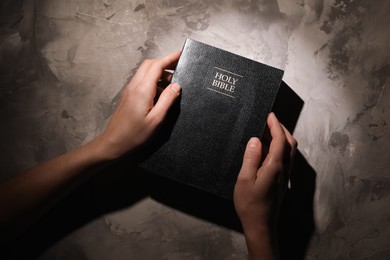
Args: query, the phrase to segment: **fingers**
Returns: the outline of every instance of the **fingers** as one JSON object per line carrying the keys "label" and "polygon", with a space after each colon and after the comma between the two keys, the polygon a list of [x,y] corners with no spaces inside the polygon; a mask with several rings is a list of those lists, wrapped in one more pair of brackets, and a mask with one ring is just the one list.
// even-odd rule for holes
{"label": "fingers", "polygon": [[172,83],[162,91],[162,92],[156,103],[150,112],[149,112],[148,116],[154,123],[155,124],[159,124],[165,117],[165,116],[172,105],[180,94],[181,89],[179,85],[176,83]]}
{"label": "fingers", "polygon": [[165,69],[173,69],[175,68],[181,53],[182,52],[178,51],[159,59],[148,61],[146,62],[151,64],[148,66],[148,78],[146,79],[146,83],[151,83],[145,85],[151,85],[155,84],[159,81],[162,76]]}
{"label": "fingers", "polygon": [[239,182],[244,181],[249,181],[254,182],[256,178],[257,171],[260,163],[261,157],[261,143],[259,139],[255,137],[253,137],[248,141],[244,155],[243,162],[240,172],[238,176],[238,180]]}
{"label": "fingers", "polygon": [[171,82],[173,75],[173,71],[169,70],[164,70],[161,77],[161,81],[170,82]]}
{"label": "fingers", "polygon": [[150,59],[144,60],[133,77],[132,81],[136,87],[140,87],[142,82],[142,87],[154,88],[156,83],[162,78],[164,79],[166,78],[163,74],[165,69],[171,70],[175,68],[179,58],[181,54],[181,51],[176,51],[162,58],[158,59]]}
{"label": "fingers", "polygon": [[160,88],[165,89],[171,82],[173,77],[173,73],[172,71],[164,70],[162,74],[161,79],[157,82],[157,86]]}
{"label": "fingers", "polygon": [[273,171],[287,170],[290,166],[290,162],[293,158],[297,147],[297,142],[294,138],[289,132],[277,119],[274,113],[271,113],[268,118],[267,123],[269,127],[272,138],[269,151],[264,161],[263,166],[267,168],[270,167],[276,170]]}
{"label": "fingers", "polygon": [[288,176],[288,181],[287,185],[288,189],[291,189],[292,185],[291,182],[291,175],[290,177],[292,164],[293,159],[294,159],[298,144],[296,140],[284,126],[284,125],[281,124],[282,127],[285,134],[290,147],[289,161],[290,161],[288,168],[289,167],[287,174]]}
{"label": "fingers", "polygon": [[176,51],[164,57],[159,59],[160,63],[160,66],[165,69],[173,69],[175,68],[179,58],[181,54],[181,51]]}
{"label": "fingers", "polygon": [[298,144],[296,140],[291,134],[284,126],[282,123],[281,126],[284,132],[288,142],[291,149],[290,154],[290,158],[294,158],[294,157]]}
{"label": "fingers", "polygon": [[272,139],[270,146],[269,153],[266,159],[266,161],[274,161],[278,162],[283,160],[284,153],[287,140],[285,133],[281,125],[276,117],[274,113],[270,113],[269,117],[268,115],[267,123],[269,127]]}
{"label": "fingers", "polygon": [[[238,178],[255,180],[257,176],[261,176],[263,172],[274,172],[276,173],[283,169],[284,164],[287,152],[289,159],[292,159],[297,146],[297,142],[285,127],[279,122],[274,113],[271,113],[268,118],[267,123],[269,127],[272,139],[269,151],[262,166],[258,172],[258,169],[261,158],[261,143],[258,138],[253,138],[248,142],[244,156],[242,167]],[[272,177],[270,176],[264,178]]]}

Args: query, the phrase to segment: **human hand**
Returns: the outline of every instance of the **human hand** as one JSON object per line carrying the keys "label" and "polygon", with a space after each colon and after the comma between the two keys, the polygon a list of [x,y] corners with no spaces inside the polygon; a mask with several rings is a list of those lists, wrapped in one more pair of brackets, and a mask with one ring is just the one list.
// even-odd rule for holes
{"label": "human hand", "polygon": [[84,181],[88,179],[94,171],[87,171],[92,167],[108,160],[115,159],[125,153],[134,149],[146,141],[154,132],[163,120],[169,109],[180,94],[180,86],[172,84],[166,87],[159,97],[156,103],[154,101],[156,97],[158,80],[170,81],[170,74],[165,73],[164,69],[173,69],[179,58],[181,52],[176,52],[159,59],[144,61],[132,79],[125,88],[118,105],[104,132],[99,136],[83,146],[23,172],[8,180],[0,182],[0,244],[12,240],[44,214],[57,202]]}
{"label": "human hand", "polygon": [[262,156],[262,144],[258,138],[251,138],[247,145],[243,160],[242,167],[238,176],[234,192],[234,204],[244,230],[247,242],[249,254],[253,259],[277,259],[276,225],[281,202],[287,185],[291,163],[297,147],[297,142],[283,125],[280,124],[273,112],[272,112],[268,117],[267,122],[272,138],[269,151],[263,163],[259,167]]}
{"label": "human hand", "polygon": [[170,75],[163,70],[168,69],[174,69],[180,56],[181,52],[179,51],[170,54],[160,59],[145,60],[125,88],[118,105],[102,135],[98,137],[102,145],[105,156],[109,159],[115,159],[127,152],[132,151],[149,139],[162,122],[169,109],[180,94],[180,86],[176,83],[170,84],[163,90],[156,103],[154,102],[157,92],[157,85],[160,79],[164,81],[170,81]]}

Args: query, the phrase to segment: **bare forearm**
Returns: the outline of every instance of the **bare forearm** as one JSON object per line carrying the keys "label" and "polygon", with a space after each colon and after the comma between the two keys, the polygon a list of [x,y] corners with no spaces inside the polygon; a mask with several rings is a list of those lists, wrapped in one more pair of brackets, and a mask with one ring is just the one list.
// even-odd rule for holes
{"label": "bare forearm", "polygon": [[54,204],[72,190],[83,181],[87,179],[89,174],[86,170],[105,161],[105,155],[102,151],[99,138],[86,145],[78,149],[63,155],[19,174],[13,178],[0,183],[0,229],[2,234],[8,236],[5,238],[1,236],[1,240],[8,239],[16,234],[15,230],[24,228],[33,222],[50,208]]}
{"label": "bare forearm", "polygon": [[59,157],[18,175],[14,178],[0,184],[0,241],[5,235],[4,229],[15,231],[9,226],[20,227],[21,224],[30,223],[43,214],[46,210],[83,180],[88,178],[86,169],[106,161],[115,159],[138,148],[150,138],[161,124],[173,103],[180,95],[180,87],[177,83],[171,84],[163,90],[155,103],[157,91],[157,81],[170,81],[170,77],[164,71],[174,69],[182,52],[174,52],[160,59],[147,60],[142,63],[139,69],[130,82],[126,86],[119,103],[104,132],[95,140],[79,149]]}

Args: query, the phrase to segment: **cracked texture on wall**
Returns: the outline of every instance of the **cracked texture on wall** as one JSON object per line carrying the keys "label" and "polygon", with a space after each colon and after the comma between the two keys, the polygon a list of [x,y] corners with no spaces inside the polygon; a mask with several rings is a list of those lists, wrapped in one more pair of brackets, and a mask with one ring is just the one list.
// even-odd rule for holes
{"label": "cracked texture on wall", "polygon": [[[317,173],[314,206],[315,231],[306,254],[306,259],[386,259],[390,251],[389,231],[389,169],[390,139],[389,120],[390,32],[386,27],[389,22],[390,4],[384,1],[348,0],[252,1],[248,0],[182,1],[71,0],[11,1],[1,2],[0,84],[0,107],[2,156],[0,162],[3,167],[2,179],[77,147],[96,136],[104,127],[118,100],[122,89],[145,58],[155,58],[181,48],[187,36],[286,70],[284,80],[305,102],[294,133],[299,142],[299,150]],[[139,259],[242,259],[246,253],[245,243],[242,235],[167,207],[147,197],[135,205],[102,216],[81,227],[48,249],[41,259],[62,258],[126,258],[130,256]]]}

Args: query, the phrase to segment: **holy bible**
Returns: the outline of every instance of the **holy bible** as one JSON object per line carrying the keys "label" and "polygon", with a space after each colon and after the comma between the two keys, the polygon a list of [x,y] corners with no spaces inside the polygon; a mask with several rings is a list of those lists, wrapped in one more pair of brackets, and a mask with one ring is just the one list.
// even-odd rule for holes
{"label": "holy bible", "polygon": [[182,89],[180,98],[170,112],[159,133],[152,142],[144,160],[140,163],[140,167],[149,172],[155,173],[225,198],[232,199],[235,184],[241,165],[246,145],[249,139],[254,136],[261,137],[263,131],[281,82],[283,71],[243,57],[191,39],[187,39],[171,81],[179,83]]}

